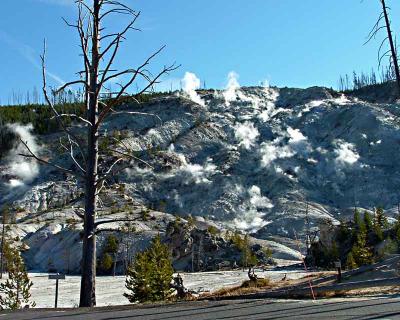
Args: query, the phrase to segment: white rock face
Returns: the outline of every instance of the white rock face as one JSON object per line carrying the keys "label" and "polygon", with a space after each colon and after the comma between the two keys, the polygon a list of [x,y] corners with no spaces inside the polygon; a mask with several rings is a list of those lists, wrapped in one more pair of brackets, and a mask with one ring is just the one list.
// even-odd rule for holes
{"label": "white rock face", "polygon": [[[133,201],[171,214],[203,216],[231,227],[243,229],[265,239],[275,236],[294,238],[295,231],[301,237],[305,224],[305,201],[310,203],[309,217],[313,228],[326,218],[334,221],[348,214],[354,205],[366,209],[381,205],[389,210],[397,206],[400,181],[400,154],[397,150],[400,143],[399,124],[396,120],[400,113],[399,105],[371,103],[343,96],[324,88],[294,89],[263,88],[259,87],[240,88],[233,73],[224,92],[208,91],[197,96],[204,103],[198,104],[185,97],[170,96],[157,98],[146,106],[146,111],[161,118],[142,115],[129,116],[119,115],[111,117],[104,127],[103,135],[117,129],[126,132],[124,143],[134,152],[153,166],[154,170],[137,163],[114,178],[125,185],[125,195]],[[6,189],[11,177],[5,175],[1,176],[0,192],[7,195],[7,200],[31,213],[40,212],[71,203],[82,191],[71,181],[66,181],[52,172],[41,169],[39,176],[23,189]],[[42,144],[41,149],[46,149],[47,137],[36,137]],[[193,96],[198,83],[187,87]],[[58,159],[68,164],[66,158]],[[4,162],[0,167],[7,168]]]}

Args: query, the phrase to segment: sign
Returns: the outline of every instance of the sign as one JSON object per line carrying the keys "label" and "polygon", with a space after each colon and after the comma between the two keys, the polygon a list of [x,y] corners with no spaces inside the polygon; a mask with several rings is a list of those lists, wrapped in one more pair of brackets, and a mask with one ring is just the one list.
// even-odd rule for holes
{"label": "sign", "polygon": [[341,268],[341,261],[336,261],[334,262],[335,268]]}
{"label": "sign", "polygon": [[59,280],[65,280],[65,274],[56,274],[50,275],[49,273],[48,279],[52,280],[56,280],[56,284],[55,301],[55,308],[57,308],[58,304],[58,298],[59,284]]}
{"label": "sign", "polygon": [[52,274],[54,275],[50,275],[49,274],[48,279],[53,280],[65,280],[65,274]]}

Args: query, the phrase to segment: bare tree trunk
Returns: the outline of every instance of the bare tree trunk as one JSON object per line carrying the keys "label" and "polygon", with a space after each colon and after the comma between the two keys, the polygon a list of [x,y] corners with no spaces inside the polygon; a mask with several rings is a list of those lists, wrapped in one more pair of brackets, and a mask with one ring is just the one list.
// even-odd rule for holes
{"label": "bare tree trunk", "polygon": [[2,218],[2,228],[1,245],[0,272],[0,279],[4,278],[3,277],[4,267],[4,263],[5,245],[5,225],[8,221],[8,209],[6,208],[7,209],[3,209]]}
{"label": "bare tree trunk", "polygon": [[113,277],[115,277],[116,273],[116,269],[117,257],[117,253],[114,253],[114,257],[113,268]]}
{"label": "bare tree trunk", "polygon": [[[124,166],[119,162],[128,161],[137,161],[146,162],[130,154],[131,150],[118,140],[116,143],[126,148],[126,154],[114,149],[114,162],[99,169],[99,129],[109,114],[125,113],[130,115],[141,114],[156,116],[152,114],[132,111],[119,112],[114,109],[128,99],[136,103],[141,95],[153,90],[154,85],[159,83],[161,77],[178,68],[173,64],[165,67],[156,75],[152,75],[148,69],[150,62],[163,50],[165,46],[156,51],[137,67],[119,71],[111,69],[118,52],[121,42],[129,30],[138,30],[133,27],[140,14],[118,1],[104,0],[91,0],[90,5],[84,0],[75,0],[78,10],[78,17],[76,25],[65,21],[67,25],[76,29],[79,35],[85,69],[79,73],[80,79],[66,83],[56,90],[51,90],[51,97],[47,90],[45,58],[46,58],[46,41],[42,57],[43,94],[45,99],[60,127],[65,134],[70,147],[63,146],[75,165],[74,169],[64,167],[40,157],[31,150],[26,142],[20,139],[21,144],[25,146],[28,153],[22,156],[33,159],[40,163],[55,168],[64,173],[72,175],[84,182],[85,200],[84,215],[78,209],[75,213],[83,220],[83,243],[82,250],[80,307],[92,307],[96,305],[95,287],[96,269],[96,233],[101,231],[97,226],[117,221],[127,221],[119,219],[96,221],[96,216],[99,193],[104,186],[105,181],[110,177],[120,172],[130,165]],[[61,95],[66,88],[77,85],[82,86],[87,113],[85,118],[75,114],[60,113],[54,105],[57,98],[66,100]],[[102,20],[114,15],[130,16],[130,21],[123,30],[117,33],[106,34],[100,37]],[[129,77],[127,81],[123,84],[112,101],[99,101],[101,91],[109,82],[121,76]],[[63,121],[65,117],[71,117],[87,127],[87,138],[82,138]],[[128,91],[139,79],[146,81],[142,89],[131,95]],[[100,42],[105,46],[101,48]],[[101,103],[102,109],[98,110]]]}
{"label": "bare tree trunk", "polygon": [[99,0],[93,0],[93,26],[91,67],[89,71],[89,84],[90,90],[88,104],[88,112],[87,119],[92,124],[88,128],[88,145],[85,193],[84,233],[82,257],[83,256],[80,303],[80,307],[92,307],[96,305],[95,289],[96,267],[96,227],[95,223],[97,207],[97,187],[98,165],[98,142],[99,134],[96,126],[98,119],[98,84],[99,62],[99,33],[100,27],[99,19],[100,9]]}
{"label": "bare tree trunk", "polygon": [[4,270],[4,250],[5,244],[4,246],[5,230],[5,220],[3,216],[2,233],[1,242],[1,246],[0,269],[0,279],[2,279]]}
{"label": "bare tree trunk", "polygon": [[85,187],[85,206],[84,229],[84,234],[82,252],[82,270],[81,274],[80,307],[92,307],[96,305],[95,292],[96,262],[96,236],[95,231],[96,197],[95,175],[97,172],[97,155],[94,151],[94,147],[93,145],[89,154],[88,161],[87,179]]}
{"label": "bare tree trunk", "polygon": [[395,46],[391,29],[390,21],[388,15],[387,8],[385,2],[385,0],[381,0],[381,3],[383,8],[383,12],[385,20],[385,23],[388,35],[388,39],[390,46],[392,60],[394,67],[396,78],[397,84],[398,94],[400,94],[400,73],[397,55],[397,51]]}

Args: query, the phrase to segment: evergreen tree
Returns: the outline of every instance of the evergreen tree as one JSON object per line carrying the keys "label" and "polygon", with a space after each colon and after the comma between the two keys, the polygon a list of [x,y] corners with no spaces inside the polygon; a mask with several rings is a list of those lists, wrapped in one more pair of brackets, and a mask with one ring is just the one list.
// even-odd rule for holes
{"label": "evergreen tree", "polygon": [[382,207],[378,207],[376,211],[375,218],[375,226],[380,228],[383,229],[387,228],[388,224],[387,218],[386,217],[384,213],[384,211]]}
{"label": "evergreen tree", "polygon": [[171,289],[170,285],[173,277],[173,272],[174,272],[171,261],[171,256],[170,251],[167,245],[162,244],[161,239],[158,235],[152,243],[152,245],[149,250],[149,254],[152,267],[151,275],[150,280],[150,287],[152,290],[152,301],[164,301],[168,299],[171,295]]}
{"label": "evergreen tree", "polygon": [[368,232],[372,231],[373,227],[373,222],[371,216],[368,211],[365,211],[364,214],[364,222],[367,232]]}
{"label": "evergreen tree", "polygon": [[341,244],[345,243],[350,240],[351,240],[352,236],[352,231],[350,227],[349,228],[349,223],[343,220],[341,221],[340,222],[339,229],[337,237],[337,241]]}
{"label": "evergreen tree", "polygon": [[230,240],[232,243],[241,253],[240,264],[241,262],[242,267],[254,266],[258,264],[258,260],[257,257],[252,251],[250,247],[249,238],[247,234],[243,237],[240,232],[236,230],[232,235],[228,235],[230,236]]}
{"label": "evergreen tree", "polygon": [[109,235],[106,239],[105,243],[102,249],[102,253],[100,258],[100,262],[99,266],[102,272],[107,273],[109,273],[113,265],[116,261],[115,261],[119,246],[118,239],[114,236],[116,235]]}
{"label": "evergreen tree", "polygon": [[357,228],[361,223],[361,221],[359,211],[356,209],[355,209],[353,218],[354,224]]}
{"label": "evergreen tree", "polygon": [[373,256],[371,248],[368,247],[366,241],[366,234],[364,233],[360,233],[357,235],[357,239],[351,250],[352,255],[358,267],[359,266],[369,264],[373,262]]}
{"label": "evergreen tree", "polygon": [[137,254],[133,263],[134,264],[129,266],[127,272],[127,276],[125,286],[128,289],[129,293],[124,293],[124,296],[132,303],[149,301],[151,296],[150,280],[151,264],[150,258],[148,252],[146,251]]}
{"label": "evergreen tree", "polygon": [[168,299],[171,295],[172,291],[170,287],[173,275],[173,268],[171,262],[170,251],[168,247],[161,242],[161,238],[158,236],[153,239],[150,247],[146,250],[144,252],[138,253],[133,264],[129,267],[125,285],[129,292],[123,295],[132,303],[136,302],[157,301],[163,301]]}
{"label": "evergreen tree", "polygon": [[112,256],[108,253],[104,253],[106,254],[103,254],[100,262],[100,268],[105,272],[109,271],[113,265],[113,260]]}
{"label": "evergreen tree", "polygon": [[34,307],[35,303],[29,300],[31,299],[30,289],[33,284],[28,277],[23,260],[18,249],[12,248],[9,243],[6,243],[6,255],[9,277],[5,282],[0,283],[0,310],[8,309],[15,310],[28,306]]}
{"label": "evergreen tree", "polygon": [[330,251],[330,257],[331,261],[337,261],[340,257],[339,249],[336,242],[337,241],[333,241],[331,250]]}
{"label": "evergreen tree", "polygon": [[354,259],[352,252],[349,252],[347,256],[346,263],[346,268],[349,269],[353,269],[357,268],[357,265]]}
{"label": "evergreen tree", "polygon": [[378,241],[383,241],[384,237],[383,232],[383,230],[385,227],[386,229],[388,224],[387,219],[384,214],[383,208],[379,207],[380,208],[377,208],[374,219],[374,232]]}
{"label": "evergreen tree", "polygon": [[400,215],[398,215],[396,221],[396,222],[393,229],[394,229],[395,239],[399,244],[400,240]]}
{"label": "evergreen tree", "polygon": [[361,233],[363,234],[366,233],[367,229],[366,228],[366,224],[365,224],[363,219],[360,218],[360,215],[358,210],[356,209],[354,213],[354,222],[353,235],[354,239],[356,239],[358,234]]}
{"label": "evergreen tree", "polygon": [[103,251],[109,253],[116,253],[118,250],[118,240],[115,235],[109,235],[106,240],[106,242]]}

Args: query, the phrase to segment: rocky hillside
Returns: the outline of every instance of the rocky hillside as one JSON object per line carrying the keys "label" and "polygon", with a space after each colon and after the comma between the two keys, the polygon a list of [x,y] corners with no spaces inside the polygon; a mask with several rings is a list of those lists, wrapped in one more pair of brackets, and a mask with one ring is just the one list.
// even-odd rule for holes
{"label": "rocky hillside", "polygon": [[[363,90],[363,100],[354,95],[345,96],[325,88],[316,87],[305,89],[248,87],[244,88],[232,86],[224,91],[181,92],[155,98],[140,107],[124,106],[121,111],[147,112],[151,115],[121,113],[111,116],[102,129],[101,164],[110,164],[116,156],[116,152],[127,152],[147,162],[132,161],[131,166],[110,179],[101,197],[102,207],[100,215],[128,213],[138,207],[146,207],[167,217],[192,215],[210,221],[220,228],[241,229],[260,239],[266,239],[286,245],[286,252],[298,247],[291,239],[304,236],[306,202],[308,202],[310,223],[314,228],[327,219],[334,221],[346,217],[354,206],[370,209],[382,205],[390,215],[395,213],[400,199],[397,188],[400,182],[400,136],[399,125],[400,105],[393,103],[380,103],[376,97],[368,103]],[[52,168],[40,166],[19,156],[24,146],[16,145],[0,159],[0,204],[9,203],[17,214],[17,221],[25,224],[24,237],[35,239],[47,233],[60,234],[61,230],[34,228],[35,219],[42,223],[49,217],[60,226],[60,217],[73,217],[72,207],[79,208],[82,200],[82,189],[79,181],[59,173]],[[23,138],[36,152],[68,167],[74,166],[59,147],[60,133],[34,136],[29,127],[13,124],[8,127]],[[84,129],[77,125],[73,128],[79,134]],[[32,267],[41,264],[32,258]],[[295,253],[285,257],[293,258]]]}

